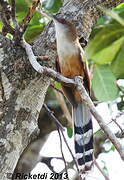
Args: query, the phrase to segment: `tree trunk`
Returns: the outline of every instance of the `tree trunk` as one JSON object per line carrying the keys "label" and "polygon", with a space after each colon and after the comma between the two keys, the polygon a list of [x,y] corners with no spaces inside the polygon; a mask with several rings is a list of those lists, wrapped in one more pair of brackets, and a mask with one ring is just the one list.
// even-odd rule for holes
{"label": "tree trunk", "polygon": [[[29,62],[23,48],[16,45],[11,41],[0,35],[0,65],[1,69],[0,80],[0,180],[7,180],[7,173],[12,173],[14,170],[20,155],[23,151],[30,141],[36,137],[38,133],[37,120],[44,101],[45,95],[48,87],[50,83],[50,79],[48,77],[44,77],[34,71]],[[61,9],[59,16],[66,18],[73,21],[77,28],[79,36],[84,38],[84,39],[88,40],[92,27],[96,21],[97,18],[102,14],[97,10],[96,6],[92,0],[72,0]],[[51,21],[46,27],[45,31],[35,40],[33,45],[33,49],[36,55],[46,55],[50,57],[51,61],[49,63],[44,63],[42,64],[50,67],[55,68],[56,51],[55,42],[54,31],[54,27]],[[105,7],[110,8],[124,1],[122,0],[97,0],[96,2],[102,6],[107,6]]]}

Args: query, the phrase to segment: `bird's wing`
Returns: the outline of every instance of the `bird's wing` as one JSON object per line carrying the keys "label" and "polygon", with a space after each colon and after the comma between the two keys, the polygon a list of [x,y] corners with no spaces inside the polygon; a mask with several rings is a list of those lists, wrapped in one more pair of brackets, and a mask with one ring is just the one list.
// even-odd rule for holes
{"label": "bird's wing", "polygon": [[83,69],[84,75],[83,79],[84,85],[89,94],[90,94],[91,88],[91,83],[90,74],[87,61],[85,60],[84,62],[83,58],[84,60],[84,52],[81,46],[79,46],[80,56],[81,61],[83,66],[82,65]]}

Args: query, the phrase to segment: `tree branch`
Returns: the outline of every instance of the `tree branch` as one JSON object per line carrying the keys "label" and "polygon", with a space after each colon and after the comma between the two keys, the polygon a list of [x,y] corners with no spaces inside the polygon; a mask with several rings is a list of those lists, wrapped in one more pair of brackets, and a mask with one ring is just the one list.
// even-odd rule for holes
{"label": "tree branch", "polygon": [[22,34],[22,36],[25,31],[28,25],[28,24],[32,18],[35,11],[37,7],[40,2],[40,0],[32,0],[32,3],[25,18],[23,19],[20,25],[21,30]]}
{"label": "tree branch", "polygon": [[110,129],[105,123],[103,119],[99,113],[97,111],[94,105],[85,89],[83,85],[81,84],[83,84],[81,79],[79,78],[81,77],[76,77],[76,79],[75,79],[78,85],[77,88],[79,91],[82,98],[82,101],[83,99],[89,108],[92,114],[95,118],[99,124],[101,128],[106,134],[115,147],[116,149],[119,153],[123,161],[124,159],[124,154],[123,147],[116,137],[112,132]]}
{"label": "tree branch", "polygon": [[108,176],[106,174],[100,167],[96,160],[94,160],[94,163],[101,173],[105,179],[106,180],[110,180]]}
{"label": "tree branch", "polygon": [[81,96],[83,102],[84,101],[86,103],[90,110],[93,115],[99,124],[101,128],[107,135],[111,142],[112,142],[119,153],[122,159],[124,160],[124,154],[123,147],[119,141],[118,141],[116,137],[112,132],[110,129],[105,123],[103,119],[99,113],[97,111],[95,107],[88,94],[83,85],[83,81],[82,77],[75,77],[75,79],[70,79],[65,77],[51,69],[46,67],[41,66],[38,62],[37,62],[32,50],[31,46],[23,40],[22,44],[25,49],[28,56],[30,62],[33,68],[38,72],[42,74],[44,74],[54,79],[55,80],[59,81],[59,82],[67,84],[67,87],[70,84],[76,87],[79,92]]}

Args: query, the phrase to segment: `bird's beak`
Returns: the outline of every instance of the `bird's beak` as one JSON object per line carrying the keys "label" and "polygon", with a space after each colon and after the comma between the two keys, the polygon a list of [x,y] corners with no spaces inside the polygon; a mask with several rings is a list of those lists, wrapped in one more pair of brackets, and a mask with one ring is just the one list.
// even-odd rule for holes
{"label": "bird's beak", "polygon": [[54,15],[52,15],[53,20],[58,22],[58,20],[56,16]]}
{"label": "bird's beak", "polygon": [[46,17],[53,20],[54,21],[58,21],[55,15],[50,14],[44,11],[41,11],[41,14]]}

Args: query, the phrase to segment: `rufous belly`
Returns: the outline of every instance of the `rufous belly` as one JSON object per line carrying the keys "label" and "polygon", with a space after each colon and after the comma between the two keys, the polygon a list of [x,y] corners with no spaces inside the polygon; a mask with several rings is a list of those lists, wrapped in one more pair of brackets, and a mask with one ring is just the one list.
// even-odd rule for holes
{"label": "rufous belly", "polygon": [[[82,76],[83,78],[84,74],[83,69],[83,65],[80,59],[80,56],[76,55],[69,55],[71,56],[67,56],[63,59],[59,60],[61,72],[62,75],[69,78],[74,78],[76,76]],[[76,98],[74,99],[78,102],[81,102],[81,98],[79,92],[74,88],[72,91],[73,95]]]}

